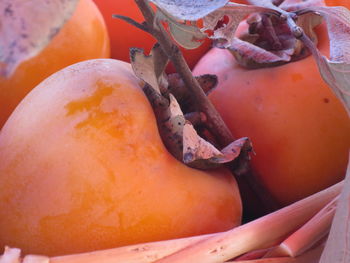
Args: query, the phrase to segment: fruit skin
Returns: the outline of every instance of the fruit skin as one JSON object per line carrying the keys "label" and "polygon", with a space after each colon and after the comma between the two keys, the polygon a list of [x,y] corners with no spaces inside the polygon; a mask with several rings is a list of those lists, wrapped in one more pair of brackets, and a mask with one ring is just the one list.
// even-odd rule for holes
{"label": "fruit skin", "polygon": [[65,24],[61,30],[44,49],[36,56],[22,63],[10,78],[5,78],[0,75],[0,103],[1,107],[0,120],[0,130],[11,113],[26,94],[43,80],[55,72],[65,67],[80,61],[96,58],[106,58],[110,56],[110,51],[108,33],[103,18],[98,9],[92,0],[80,0],[74,13],[70,20]]}
{"label": "fruit skin", "polygon": [[[121,1],[109,0],[94,0],[103,15],[107,25],[111,42],[111,57],[117,59],[130,62],[129,49],[132,47],[143,48],[148,55],[148,53],[156,42],[156,40],[149,34],[119,19],[113,18],[112,15],[115,14],[127,16],[140,23],[144,21],[142,14],[134,0],[125,0]],[[192,50],[186,50],[182,47],[181,50],[190,68],[193,68],[198,61],[209,49],[211,45],[211,41],[208,38],[200,47]],[[167,72],[172,73],[176,71],[172,65],[167,68]]]}
{"label": "fruit skin", "polygon": [[347,0],[325,0],[326,5],[329,6],[343,6],[349,9],[350,9],[350,2]]}
{"label": "fruit skin", "polygon": [[[214,48],[201,59],[193,71],[195,75],[207,73],[217,74],[219,82],[218,87],[211,93],[209,97],[232,132],[237,137],[248,136],[252,141],[256,155],[252,155],[252,166],[257,176],[280,204],[285,205],[307,196],[339,181],[344,177],[347,162],[350,143],[350,124],[349,119],[342,105],[323,81],[319,74],[317,67],[312,57],[278,67],[249,70],[238,65],[229,51]],[[319,48],[324,55],[329,53],[328,40],[324,27],[320,27],[318,31],[319,41]]]}
{"label": "fruit skin", "polygon": [[207,172],[190,168],[179,162],[167,152],[160,138],[151,106],[139,86],[139,80],[134,76],[129,64],[111,59],[101,59],[78,63],[51,76],[34,89],[19,105],[4,126],[0,136],[0,246],[20,247],[25,253],[36,253],[48,255],[57,255],[109,248],[134,243],[181,237],[227,230],[239,224],[241,219],[241,202],[238,188],[232,175],[226,169]]}

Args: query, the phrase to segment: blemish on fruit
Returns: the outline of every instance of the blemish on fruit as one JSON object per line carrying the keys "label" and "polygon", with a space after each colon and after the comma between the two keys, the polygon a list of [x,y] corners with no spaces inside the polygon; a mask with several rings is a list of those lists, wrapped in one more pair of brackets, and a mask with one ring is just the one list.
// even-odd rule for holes
{"label": "blemish on fruit", "polygon": [[104,98],[107,96],[111,95],[113,91],[113,87],[105,85],[107,84],[105,83],[100,82],[98,83],[97,84],[98,88],[96,90],[92,95],[82,99],[71,102],[65,105],[65,110],[66,108],[67,112],[66,116],[72,115],[83,111],[91,110],[91,109],[99,106]]}
{"label": "blemish on fruit", "polygon": [[303,80],[303,78],[302,74],[296,73],[292,74],[291,75],[292,82],[295,82]]}
{"label": "blemish on fruit", "polygon": [[323,101],[325,103],[329,103],[331,101],[327,98],[324,98]]}

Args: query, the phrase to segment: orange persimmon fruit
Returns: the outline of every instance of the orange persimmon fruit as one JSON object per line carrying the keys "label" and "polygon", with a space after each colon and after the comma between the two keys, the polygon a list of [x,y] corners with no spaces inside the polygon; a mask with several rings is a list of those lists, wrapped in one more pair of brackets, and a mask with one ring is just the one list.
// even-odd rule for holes
{"label": "orange persimmon fruit", "polygon": [[100,12],[92,0],[80,0],[73,15],[65,24],[60,31],[40,53],[32,58],[21,63],[14,73],[8,79],[0,75],[0,103],[1,107],[0,118],[0,129],[6,121],[10,114],[27,93],[47,77],[59,70],[65,67],[80,61],[97,58],[105,58],[109,57],[110,53],[109,39],[107,29],[102,16]]}
{"label": "orange persimmon fruit", "polygon": [[240,224],[242,210],[240,196],[235,179],[228,170],[203,171],[190,168],[178,161],[168,153],[160,138],[152,109],[128,63],[110,59],[98,59],[78,63],[53,74],[30,92],[14,111],[2,129],[0,136],[0,246],[20,247],[24,253],[37,253],[51,256],[110,248],[135,243],[175,238],[227,230]]}
{"label": "orange persimmon fruit", "polygon": [[[348,153],[350,146],[350,123],[349,118],[343,106],[323,80],[312,56],[280,66],[255,69],[248,69],[239,65],[232,54],[228,50],[213,48],[199,62],[194,69],[194,74],[199,75],[208,73],[217,75],[219,83],[217,88],[213,90],[209,97],[234,135],[238,137],[246,136],[251,139],[256,153],[252,158],[252,167],[257,177],[280,205],[286,205],[327,187],[339,181],[344,177],[348,158]],[[329,42],[325,26],[321,25],[317,28],[318,40],[318,47],[323,54],[327,55],[329,51]]]}

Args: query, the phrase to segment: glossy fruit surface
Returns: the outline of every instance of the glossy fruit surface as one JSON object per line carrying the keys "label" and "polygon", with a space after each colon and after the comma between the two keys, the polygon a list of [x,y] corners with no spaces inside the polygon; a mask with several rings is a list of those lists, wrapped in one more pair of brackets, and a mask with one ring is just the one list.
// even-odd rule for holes
{"label": "glossy fruit surface", "polygon": [[19,105],[4,126],[0,136],[0,246],[20,247],[26,253],[53,255],[81,252],[114,247],[134,243],[174,238],[226,230],[238,225],[241,219],[241,204],[239,192],[233,176],[226,170],[206,172],[190,168],[179,162],[168,153],[159,136],[152,108],[139,86],[139,80],[134,76],[129,64],[111,59],[101,59],[78,63],[52,75],[33,90]]}
{"label": "glossy fruit surface", "polygon": [[[107,25],[111,41],[111,56],[113,58],[129,62],[129,48],[134,47],[143,48],[148,55],[149,52],[156,41],[151,35],[119,19],[113,18],[112,15],[115,14],[127,16],[140,23],[144,21],[142,14],[134,0],[125,0],[121,1],[109,0],[94,0],[103,15]],[[199,48],[191,50],[181,49],[190,68],[192,68],[200,58],[210,48],[211,42],[207,39]],[[173,67],[167,69],[170,72],[175,72]]]}
{"label": "glossy fruit surface", "polygon": [[[200,75],[206,73],[216,74],[219,79],[219,86],[208,96],[214,104],[233,133],[237,137],[247,136],[251,138],[256,154],[252,159],[252,165],[258,177],[277,200],[283,205],[293,202],[322,189],[344,178],[350,144],[350,121],[342,105],[323,81],[319,74],[317,67],[312,57],[277,67],[249,70],[238,65],[228,50],[212,49],[199,61],[194,70],[194,74]],[[328,54],[328,43],[325,31],[323,27],[319,30],[319,48],[323,54]]]}
{"label": "glossy fruit surface", "polygon": [[10,78],[5,78],[0,76],[0,103],[1,107],[0,120],[0,129],[14,109],[27,93],[47,77],[57,71],[71,64],[88,59],[109,57],[110,52],[109,47],[109,40],[106,27],[102,17],[98,9],[92,0],[81,0],[78,4],[75,12],[71,18],[64,26],[61,30],[52,40],[49,45],[36,56],[22,63]]}

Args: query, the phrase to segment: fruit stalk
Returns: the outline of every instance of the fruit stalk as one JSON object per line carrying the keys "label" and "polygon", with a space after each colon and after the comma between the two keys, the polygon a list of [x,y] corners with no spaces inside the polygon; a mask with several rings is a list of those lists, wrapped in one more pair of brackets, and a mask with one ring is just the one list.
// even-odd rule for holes
{"label": "fruit stalk", "polygon": [[142,13],[146,21],[149,32],[156,38],[165,54],[167,54],[169,59],[173,64],[176,70],[180,75],[188,89],[190,90],[193,95],[193,103],[195,104],[199,112],[203,112],[207,116],[208,120],[207,124],[209,129],[218,140],[222,147],[223,147],[234,141],[234,137],[210,101],[208,100],[206,95],[197,81],[192,74],[178,46],[173,43],[163,26],[156,20],[154,13],[147,0],[135,0],[135,1]]}

